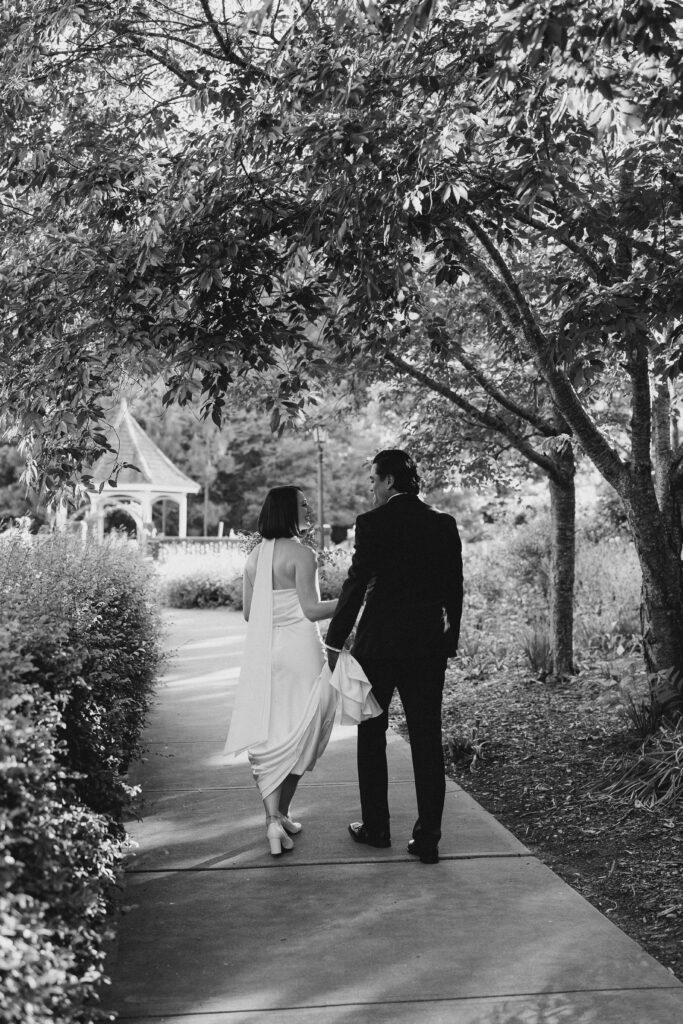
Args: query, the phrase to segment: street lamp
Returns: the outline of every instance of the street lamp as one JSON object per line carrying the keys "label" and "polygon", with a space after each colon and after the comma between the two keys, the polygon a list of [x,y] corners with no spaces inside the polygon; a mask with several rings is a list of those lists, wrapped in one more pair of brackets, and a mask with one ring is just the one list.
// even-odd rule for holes
{"label": "street lamp", "polygon": [[326,440],[326,435],[324,430],[317,425],[314,429],[314,436],[317,447],[317,508],[318,530],[318,549],[323,550],[325,546],[325,541],[323,501],[323,447]]}

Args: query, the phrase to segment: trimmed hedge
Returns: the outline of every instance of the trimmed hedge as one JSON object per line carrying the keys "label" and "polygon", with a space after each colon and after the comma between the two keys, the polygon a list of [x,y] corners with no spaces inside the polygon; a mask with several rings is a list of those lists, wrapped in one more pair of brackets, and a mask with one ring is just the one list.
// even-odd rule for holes
{"label": "trimmed hedge", "polygon": [[140,736],[159,663],[158,620],[151,601],[146,569],[133,547],[120,543],[84,546],[68,537],[40,538],[32,543],[22,536],[0,537],[0,763],[0,855],[3,865],[0,887],[0,1017],[9,1024],[71,1024],[102,1019],[96,1006],[120,864],[127,846],[120,816],[134,794],[122,774],[140,750]]}
{"label": "trimmed hedge", "polygon": [[174,608],[201,608],[225,606],[242,609],[242,576],[247,550],[241,547],[218,553],[197,553],[191,552],[172,555],[157,567],[157,591],[159,603],[163,606]]}
{"label": "trimmed hedge", "polygon": [[[242,574],[247,551],[260,539],[257,535],[250,535],[242,550],[235,550],[222,554],[181,554],[170,558],[158,569],[158,595],[160,604],[173,608],[200,608],[224,606],[238,610],[242,610]],[[338,597],[350,563],[351,553],[343,549],[330,549],[319,555],[319,573],[321,596],[324,600]]]}

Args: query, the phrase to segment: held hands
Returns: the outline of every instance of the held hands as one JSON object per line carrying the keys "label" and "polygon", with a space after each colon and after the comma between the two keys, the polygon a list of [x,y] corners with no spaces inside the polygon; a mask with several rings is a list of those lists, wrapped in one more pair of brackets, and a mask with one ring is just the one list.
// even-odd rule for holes
{"label": "held hands", "polygon": [[336,665],[339,658],[341,652],[328,647],[326,647],[327,662],[330,669],[330,671],[334,671]]}
{"label": "held hands", "polygon": [[445,630],[444,637],[445,638],[446,654],[447,658],[452,658],[456,656],[458,648],[458,643],[459,637],[453,633],[452,629],[449,627]]}

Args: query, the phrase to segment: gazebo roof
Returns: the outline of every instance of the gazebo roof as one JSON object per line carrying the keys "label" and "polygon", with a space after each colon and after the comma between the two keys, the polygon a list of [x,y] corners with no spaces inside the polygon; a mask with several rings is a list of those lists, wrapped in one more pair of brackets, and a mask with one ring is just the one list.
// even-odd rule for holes
{"label": "gazebo roof", "polygon": [[120,492],[128,487],[138,491],[198,493],[201,486],[180,471],[151,439],[132,415],[124,398],[111,425],[109,440],[116,453],[103,455],[96,463],[92,472],[93,480],[98,483],[105,481],[105,488],[117,462],[132,464],[136,469],[124,468],[118,473],[116,490]]}

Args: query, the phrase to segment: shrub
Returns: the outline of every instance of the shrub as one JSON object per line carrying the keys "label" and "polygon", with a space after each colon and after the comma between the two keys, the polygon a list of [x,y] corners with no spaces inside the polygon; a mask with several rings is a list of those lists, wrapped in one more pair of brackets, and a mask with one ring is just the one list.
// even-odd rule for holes
{"label": "shrub", "polygon": [[240,611],[242,607],[242,576],[246,555],[243,549],[231,548],[223,552],[207,554],[190,552],[172,555],[158,567],[158,599],[165,607],[182,608],[228,606]]}
{"label": "shrub", "polygon": [[638,806],[651,810],[657,806],[680,805],[683,795],[683,721],[673,725],[662,723],[654,735],[644,740],[637,753],[609,759],[605,765],[611,776],[617,775],[616,780],[607,786],[606,792],[612,796],[621,797],[634,802]]}
{"label": "shrub", "polygon": [[552,672],[552,653],[549,633],[547,629],[539,628],[533,628],[523,639],[523,651],[534,674],[543,680]]}
{"label": "shrub", "polygon": [[18,649],[30,658],[32,669],[27,678],[62,700],[68,767],[81,775],[76,787],[86,803],[94,809],[118,817],[130,796],[120,776],[139,752],[140,735],[159,662],[158,623],[146,570],[135,546],[125,541],[84,545],[72,537],[44,537],[29,546],[14,537],[4,540],[5,572],[0,582],[1,605],[0,622],[16,630]]}
{"label": "shrub", "polygon": [[[495,540],[463,546],[465,596],[458,658],[453,669],[470,680],[481,680],[523,657],[523,639],[531,625],[541,621],[547,604],[540,591],[528,586],[528,578],[535,578],[523,561],[522,549],[514,547],[514,535],[519,531],[526,531],[528,526],[502,527]],[[520,567],[527,584],[519,579]]]}
{"label": "shrub", "polygon": [[63,720],[58,702],[35,685],[3,702],[0,718],[0,755],[4,790],[0,816],[0,856],[4,865],[0,895],[0,918],[2,922],[0,949],[0,1010],[3,1021],[13,1024],[89,1021],[101,1016],[93,1005],[104,965],[108,913],[112,905],[117,868],[123,854],[123,843],[112,832],[110,819],[85,807],[63,765],[66,755],[64,739],[58,739]]}
{"label": "shrub", "polygon": [[580,542],[577,551],[575,597],[575,626],[578,645],[590,651],[622,654],[639,648],[641,643],[639,615],[641,576],[637,555],[631,542],[622,536],[596,544],[584,540]]}
{"label": "shrub", "polygon": [[537,592],[546,600],[548,596],[550,580],[550,523],[548,515],[538,515],[530,521],[506,528],[507,542],[505,546],[505,562],[513,579],[529,590]]}
{"label": "shrub", "polygon": [[461,765],[473,774],[477,771],[481,762],[485,761],[487,757],[487,752],[484,747],[490,742],[484,734],[480,719],[476,719],[474,724],[466,723],[464,730],[459,733],[452,732],[445,737],[444,746],[444,752],[453,763]]}
{"label": "shrub", "polygon": [[[231,549],[215,554],[186,553],[169,556],[168,560],[158,566],[158,598],[161,604],[174,608],[212,607],[225,606],[238,610],[242,610],[242,577],[248,549],[253,546],[253,538],[247,538],[244,547]],[[324,550],[319,557],[319,577],[322,600],[326,600],[338,597],[351,560],[351,553],[344,548]]]}
{"label": "shrub", "polygon": [[[494,539],[464,546],[465,598],[459,660],[454,666],[472,678],[481,678],[498,669],[501,658],[523,657],[537,674],[547,672],[549,636],[548,618],[549,522],[546,516],[538,515],[529,523],[501,525]],[[640,573],[636,554],[630,541],[622,536],[595,544],[580,530],[577,540],[575,602],[575,636],[577,651],[613,657],[634,652],[640,647],[639,607]]]}
{"label": "shrub", "polygon": [[323,551],[319,556],[319,579],[321,596],[322,600],[331,600],[339,597],[343,583],[346,578],[351,561],[352,554],[349,550],[342,548],[334,548]]}
{"label": "shrub", "polygon": [[39,537],[32,541],[15,533],[0,538],[4,569],[0,582],[0,850],[4,867],[0,895],[4,939],[0,945],[3,1021],[32,1023],[89,1021],[99,1017],[91,1005],[102,976],[108,914],[125,845],[120,815],[133,794],[122,774],[139,751],[141,731],[159,661],[158,628],[144,566],[135,547],[123,542],[85,546],[69,537]]}
{"label": "shrub", "polygon": [[663,722],[663,711],[660,705],[649,699],[636,701],[630,694],[626,694],[623,703],[624,714],[631,725],[641,739],[645,739],[654,734]]}

